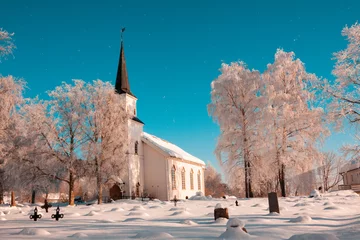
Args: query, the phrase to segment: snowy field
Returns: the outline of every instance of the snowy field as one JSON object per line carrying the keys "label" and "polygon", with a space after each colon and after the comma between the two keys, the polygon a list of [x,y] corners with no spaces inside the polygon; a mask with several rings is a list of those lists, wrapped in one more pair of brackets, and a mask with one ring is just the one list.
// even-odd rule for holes
{"label": "snowy field", "polygon": [[[235,207],[235,199],[189,200],[179,202],[175,208],[172,202],[153,201],[149,202],[144,202],[132,200],[123,200],[107,204],[89,206],[81,205],[74,207],[62,207],[61,212],[66,216],[58,222],[50,218],[55,212],[55,207],[51,208],[48,213],[41,209],[43,217],[36,222],[30,220],[28,215],[33,212],[34,207],[26,206],[11,207],[0,206],[0,239],[103,239],[206,239],[286,239],[299,240],[348,239],[355,240],[360,239],[360,197],[352,191],[339,191],[325,194],[320,198],[292,197],[286,198],[279,198],[279,202],[281,214],[268,214],[268,203],[266,198],[260,198],[248,200],[239,198],[239,206]],[[229,230],[225,233],[227,226],[226,218],[215,223],[213,216],[214,206],[218,203],[229,208],[230,218],[238,218],[243,222],[233,221],[228,226]],[[249,234],[242,232],[241,227],[242,222]],[[311,233],[312,235],[297,237],[292,235]],[[219,238],[221,234],[225,238]]]}

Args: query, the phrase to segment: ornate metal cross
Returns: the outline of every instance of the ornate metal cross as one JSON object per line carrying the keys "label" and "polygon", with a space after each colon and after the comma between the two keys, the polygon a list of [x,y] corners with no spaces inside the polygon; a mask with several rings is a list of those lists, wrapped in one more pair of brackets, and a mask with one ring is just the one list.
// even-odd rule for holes
{"label": "ornate metal cross", "polygon": [[181,201],[177,199],[175,194],[174,199],[170,200],[174,202],[174,206],[176,207],[178,201]]}
{"label": "ornate metal cross", "polygon": [[46,213],[48,213],[48,208],[51,208],[52,206],[50,203],[49,205],[47,201],[46,198],[43,206],[41,206],[41,208],[46,210]]}
{"label": "ornate metal cross", "polygon": [[52,214],[51,218],[56,219],[57,222],[59,219],[64,217],[64,214],[60,214],[60,210],[59,205],[56,210],[56,214]]}
{"label": "ornate metal cross", "polygon": [[38,210],[37,211],[37,207],[35,207],[34,212],[34,214],[29,216],[29,218],[35,220],[33,221],[37,221],[37,219],[41,219],[42,215],[41,214],[37,214]]}

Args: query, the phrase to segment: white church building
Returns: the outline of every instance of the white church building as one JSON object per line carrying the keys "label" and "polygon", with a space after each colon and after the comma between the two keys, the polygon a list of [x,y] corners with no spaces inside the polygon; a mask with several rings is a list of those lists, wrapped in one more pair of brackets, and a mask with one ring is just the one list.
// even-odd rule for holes
{"label": "white church building", "polygon": [[201,160],[184,151],[179,147],[160,138],[143,131],[144,124],[137,116],[137,111],[136,107],[137,99],[131,91],[127,73],[124,51],[123,41],[121,41],[121,47],[117,74],[115,88],[118,94],[120,94],[122,103],[126,105],[126,110],[130,116],[128,123],[128,140],[129,146],[128,155],[128,171],[124,176],[119,176],[123,182],[115,181],[109,191],[109,197],[115,200],[122,197],[123,195],[135,197],[148,196],[163,200],[170,200],[174,198],[182,199],[193,196],[198,192],[205,193],[204,178],[205,163]]}

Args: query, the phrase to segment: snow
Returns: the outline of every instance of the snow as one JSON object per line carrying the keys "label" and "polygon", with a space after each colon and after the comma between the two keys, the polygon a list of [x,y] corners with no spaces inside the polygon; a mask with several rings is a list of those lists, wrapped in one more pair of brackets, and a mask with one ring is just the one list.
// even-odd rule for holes
{"label": "snow", "polygon": [[203,165],[205,165],[204,161],[201,160],[184,151],[184,150],[177,146],[171,143],[157,137],[153,135],[143,132],[143,133],[142,137],[145,142],[157,148],[167,155],[169,157],[179,158]]}
{"label": "snow", "polygon": [[[68,206],[60,207],[60,211],[65,217],[57,222],[50,216],[55,213],[55,208],[49,209],[49,213],[43,212],[43,217],[37,221],[30,220],[28,215],[19,212],[33,213],[34,206],[25,206],[14,208],[4,205],[0,205],[0,212],[9,213],[0,217],[0,238],[9,240],[26,239],[43,239],[47,238],[56,239],[122,239],[126,240],[135,239],[228,239],[286,240],[333,240],[337,239],[344,240],[351,240],[360,239],[360,224],[359,219],[360,213],[359,196],[350,190],[325,193],[321,199],[302,197],[279,198],[279,206],[284,209],[280,214],[268,214],[268,198],[242,199],[237,199],[241,206],[235,208],[233,200],[218,198],[194,201],[189,200],[178,202],[176,209],[172,202],[150,201],[146,204],[137,200],[121,200],[111,203],[90,206],[80,205],[73,207]],[[230,219],[218,219],[214,222],[213,209],[218,203],[223,208],[228,208]],[[300,207],[294,203],[307,203]],[[337,207],[325,211],[325,207]],[[244,225],[248,233],[241,230]],[[257,204],[264,207],[251,207]],[[157,205],[161,208],[153,208]],[[85,216],[92,212],[91,216]]]}
{"label": "snow", "polygon": [[310,193],[310,197],[318,198],[322,196],[321,195],[319,191],[315,189],[311,191],[313,192]]}

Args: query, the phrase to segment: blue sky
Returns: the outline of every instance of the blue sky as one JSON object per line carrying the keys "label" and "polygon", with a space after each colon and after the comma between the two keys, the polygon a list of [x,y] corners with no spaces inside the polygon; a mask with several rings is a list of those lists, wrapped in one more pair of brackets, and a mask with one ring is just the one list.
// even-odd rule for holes
{"label": "blue sky", "polygon": [[[15,33],[14,39],[17,46],[14,57],[0,63],[0,74],[5,75],[10,74],[23,78],[28,82],[27,97],[39,96],[44,98],[46,90],[50,90],[64,81],[68,82],[72,79],[81,79],[88,81],[99,78],[105,81],[115,82],[120,43],[120,29],[125,25],[125,52],[131,89],[138,98],[138,117],[145,122],[145,130],[178,145],[197,157],[217,165],[213,152],[219,132],[218,127],[207,114],[207,105],[210,101],[210,83],[218,76],[221,63],[243,60],[251,67],[262,71],[266,68],[266,64],[272,62],[276,49],[280,47],[287,51],[293,51],[306,65],[308,71],[333,80],[331,73],[334,63],[331,59],[332,53],[346,47],[346,42],[341,35],[341,30],[346,24],[351,25],[359,20],[360,1],[355,0],[333,1],[314,0],[278,1],[259,0],[249,1],[214,1],[210,0],[190,1],[107,0],[99,1],[46,1],[42,0],[30,1],[11,0],[1,3],[0,27]],[[352,141],[349,132],[335,134],[327,140],[324,149],[337,150],[343,143]]]}

